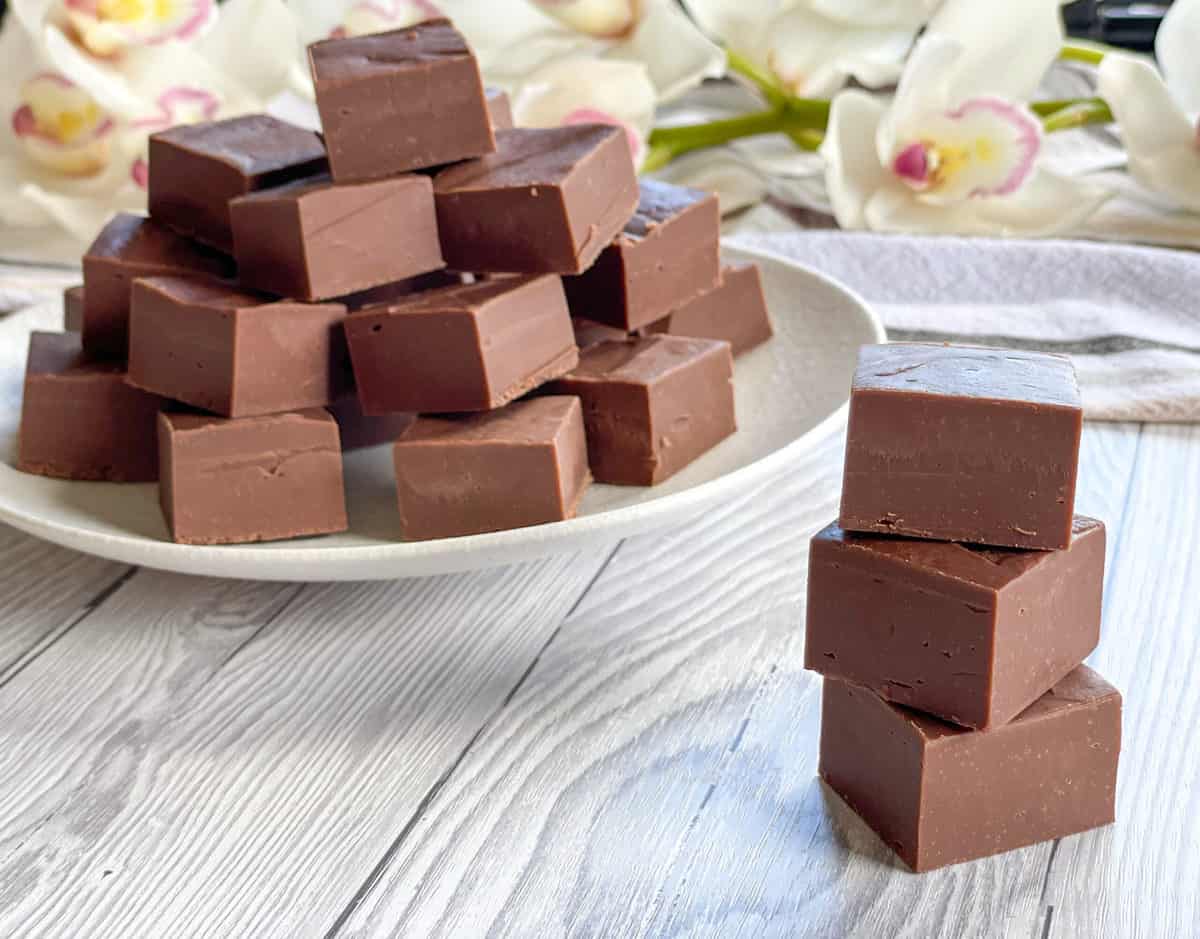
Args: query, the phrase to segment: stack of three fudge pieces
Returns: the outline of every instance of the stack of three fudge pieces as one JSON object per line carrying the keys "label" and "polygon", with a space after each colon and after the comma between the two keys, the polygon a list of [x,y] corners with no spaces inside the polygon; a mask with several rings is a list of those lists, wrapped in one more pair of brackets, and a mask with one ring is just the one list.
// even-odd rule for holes
{"label": "stack of three fudge pieces", "polygon": [[1074,368],[1063,356],[973,347],[903,343],[863,348],[854,378],[839,521],[814,536],[810,551],[805,666],[824,675],[819,771],[822,778],[915,872],[925,871],[1080,832],[1113,821],[1121,726],[1121,699],[1118,691],[1082,663],[1099,641],[1105,554],[1104,525],[1073,513],[1082,415]]}
{"label": "stack of three fudge pieces", "polygon": [[[718,206],[713,195],[637,179],[624,131],[604,124],[515,130],[499,96],[484,90],[475,57],[451,23],[434,19],[407,30],[316,43],[309,52],[324,137],[260,116],[175,128],[150,139],[150,219],[120,216],[101,235],[84,261],[82,336],[86,357],[128,363],[127,386],[144,393],[138,427],[163,403],[159,437],[163,505],[176,540],[212,543],[276,538],[344,529],[337,436],[370,441],[396,434],[395,469],[405,538],[431,538],[516,527],[570,517],[590,479],[633,486],[658,484],[735,430],[730,358],[771,335],[757,268],[720,268]],[[40,454],[22,461],[29,470],[71,476],[73,471]],[[121,475],[106,464],[91,473],[106,478],[153,478],[157,465]],[[288,472],[250,473],[258,463],[290,467]],[[292,438],[307,458],[287,460]]]}

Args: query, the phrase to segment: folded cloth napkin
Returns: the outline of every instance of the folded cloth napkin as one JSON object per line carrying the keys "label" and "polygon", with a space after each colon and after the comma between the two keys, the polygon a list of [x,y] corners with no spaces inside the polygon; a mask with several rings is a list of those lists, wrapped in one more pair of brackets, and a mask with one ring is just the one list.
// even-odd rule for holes
{"label": "folded cloth napkin", "polygon": [[892,341],[947,341],[1064,353],[1071,356],[1078,371],[1086,418],[1101,420],[1200,422],[1200,254],[1163,249],[1069,241],[1008,241],[977,238],[926,237],[828,231],[799,232],[737,235],[736,242],[786,256],[833,277],[861,295],[880,314]]}

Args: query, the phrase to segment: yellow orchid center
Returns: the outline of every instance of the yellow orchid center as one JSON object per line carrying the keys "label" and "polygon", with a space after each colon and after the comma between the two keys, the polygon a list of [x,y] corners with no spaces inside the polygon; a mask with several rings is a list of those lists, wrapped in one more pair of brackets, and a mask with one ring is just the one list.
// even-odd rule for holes
{"label": "yellow orchid center", "polygon": [[27,154],[37,163],[67,175],[90,175],[107,165],[109,154],[109,139],[115,128],[114,121],[84,90],[64,77],[54,73],[44,73],[27,80],[20,88],[20,104],[12,116],[11,124],[13,132],[22,143]]}
{"label": "yellow orchid center", "polygon": [[63,7],[66,22],[76,40],[93,55],[108,56],[118,54],[132,46],[157,44],[170,39],[193,39],[215,16],[215,0],[64,0]]}
{"label": "yellow orchid center", "polygon": [[1041,145],[1041,127],[1036,118],[1022,107],[998,99],[980,98],[971,100],[953,111],[923,116],[916,132],[894,152],[891,168],[895,175],[911,188],[927,196],[951,199],[1010,194],[1020,187],[1031,174]]}

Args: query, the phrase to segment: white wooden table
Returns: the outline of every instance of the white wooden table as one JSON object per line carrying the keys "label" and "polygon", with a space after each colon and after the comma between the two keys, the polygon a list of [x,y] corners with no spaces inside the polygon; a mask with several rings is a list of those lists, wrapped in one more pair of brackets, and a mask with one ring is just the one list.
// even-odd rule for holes
{"label": "white wooden table", "polygon": [[286,585],[205,580],[124,567],[50,546],[0,527],[0,932],[1,937],[473,937],[477,936],[1028,937],[1189,937],[1200,935],[1200,659],[1200,427],[1089,425],[1085,434],[1078,509],[1109,523],[1109,563],[1103,641],[1092,663],[1127,696],[1116,826],[924,876],[911,875],[816,779],[819,679],[801,669],[807,538],[836,514],[841,439],[828,440],[778,481],[682,528],[528,566],[432,580],[356,585]]}

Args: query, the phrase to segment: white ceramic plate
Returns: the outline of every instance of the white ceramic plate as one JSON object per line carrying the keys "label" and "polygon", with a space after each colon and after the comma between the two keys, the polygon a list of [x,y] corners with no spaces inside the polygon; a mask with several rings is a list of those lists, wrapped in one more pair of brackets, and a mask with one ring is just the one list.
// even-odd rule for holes
{"label": "white ceramic plate", "polygon": [[761,267],[776,334],[774,340],[737,359],[735,375],[739,432],[671,479],[653,489],[592,485],[574,520],[515,530],[428,542],[401,542],[388,447],[349,453],[345,465],[351,531],[334,536],[242,546],[188,546],[171,543],[157,503],[157,486],[62,481],[20,473],[14,469],[26,336],[30,329],[60,329],[61,307],[51,301],[0,321],[0,440],[4,461],[0,468],[0,520],[55,543],[118,561],[189,573],[254,579],[309,581],[384,579],[452,572],[510,563],[624,537],[686,519],[786,467],[788,460],[825,434],[836,430],[842,421],[858,346],[883,340],[883,327],[863,302],[837,283],[780,257],[726,245],[725,262],[756,261]]}

